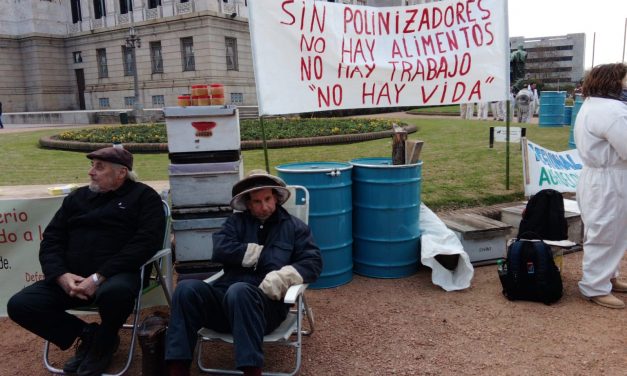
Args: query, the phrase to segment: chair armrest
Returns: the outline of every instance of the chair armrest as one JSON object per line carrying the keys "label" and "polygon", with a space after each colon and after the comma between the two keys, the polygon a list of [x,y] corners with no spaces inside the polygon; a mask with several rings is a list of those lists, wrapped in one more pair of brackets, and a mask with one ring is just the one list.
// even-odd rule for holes
{"label": "chair armrest", "polygon": [[165,248],[160,250],[147,261],[144,264],[144,266],[149,265],[149,264],[158,260],[161,258],[162,258],[171,254],[171,249],[169,248]]}
{"label": "chair armrest", "polygon": [[284,303],[288,304],[292,304],[296,303],[298,296],[299,296],[304,293],[304,292],[308,286],[308,284],[296,284],[298,285],[293,285],[289,287],[288,291],[287,291],[284,299]]}
{"label": "chair armrest", "polygon": [[204,280],[205,283],[211,283],[215,281],[224,275],[224,271],[223,269],[216,273]]}

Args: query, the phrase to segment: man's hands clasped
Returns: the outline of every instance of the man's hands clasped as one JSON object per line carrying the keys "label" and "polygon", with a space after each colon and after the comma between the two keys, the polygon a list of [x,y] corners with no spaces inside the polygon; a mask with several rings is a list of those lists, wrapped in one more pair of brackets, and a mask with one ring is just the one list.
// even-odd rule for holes
{"label": "man's hands clasped", "polygon": [[98,287],[98,285],[91,276],[86,278],[72,273],[65,273],[57,278],[57,283],[69,296],[85,300],[91,299],[94,295]]}

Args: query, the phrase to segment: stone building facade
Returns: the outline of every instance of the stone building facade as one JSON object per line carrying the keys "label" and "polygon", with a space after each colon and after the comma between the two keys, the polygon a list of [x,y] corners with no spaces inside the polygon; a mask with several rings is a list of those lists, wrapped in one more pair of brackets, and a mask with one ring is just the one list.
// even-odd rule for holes
{"label": "stone building facade", "polygon": [[0,98],[5,112],[132,108],[134,99],[134,81],[131,49],[125,46],[131,25],[141,40],[141,48],[135,48],[140,100],[145,108],[161,107],[176,104],[178,95],[190,92],[190,86],[196,84],[223,83],[226,102],[243,105],[256,105],[256,97],[245,0],[22,0],[0,0]]}

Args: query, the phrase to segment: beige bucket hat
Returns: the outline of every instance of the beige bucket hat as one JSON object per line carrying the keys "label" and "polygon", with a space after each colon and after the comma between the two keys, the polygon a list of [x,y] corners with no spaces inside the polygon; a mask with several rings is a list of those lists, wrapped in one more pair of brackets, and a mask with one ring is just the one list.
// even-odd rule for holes
{"label": "beige bucket hat", "polygon": [[284,204],[290,196],[290,192],[286,187],[286,183],[280,178],[269,174],[264,170],[257,169],[250,171],[246,177],[235,184],[232,189],[232,200],[230,201],[230,205],[233,209],[243,211],[247,210],[245,197],[248,194],[256,190],[272,188],[277,196],[278,204]]}

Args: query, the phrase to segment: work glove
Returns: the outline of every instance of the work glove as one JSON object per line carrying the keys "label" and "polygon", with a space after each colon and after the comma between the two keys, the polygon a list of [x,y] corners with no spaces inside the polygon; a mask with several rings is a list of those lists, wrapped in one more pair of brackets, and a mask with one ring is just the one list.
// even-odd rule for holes
{"label": "work glove", "polygon": [[248,243],[246,251],[242,261],[242,267],[251,267],[256,265],[264,246],[254,243]]}
{"label": "work glove", "polygon": [[290,265],[286,265],[279,270],[269,272],[259,286],[259,287],[267,297],[273,300],[282,300],[290,286],[303,283],[303,278],[294,267]]}

